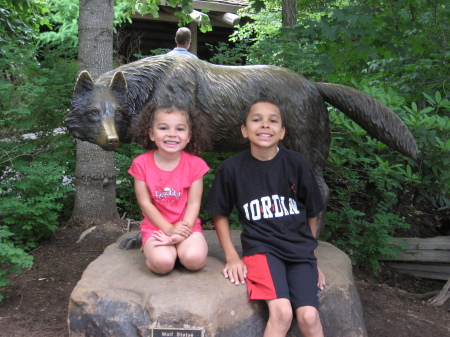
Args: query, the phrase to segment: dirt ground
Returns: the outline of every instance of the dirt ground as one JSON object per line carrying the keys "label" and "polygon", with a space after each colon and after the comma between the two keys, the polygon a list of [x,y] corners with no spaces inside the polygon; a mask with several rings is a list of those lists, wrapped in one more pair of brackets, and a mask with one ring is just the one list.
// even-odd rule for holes
{"label": "dirt ground", "polygon": [[[108,245],[115,242],[124,229],[123,225],[110,225],[98,227],[80,243],[76,243],[83,230],[66,228],[57,230],[50,240],[32,252],[35,260],[35,265],[21,274],[12,276],[12,282],[0,290],[5,297],[0,304],[0,336],[17,337],[59,337],[68,336],[67,312],[70,294],[88,264],[99,256]],[[427,304],[427,300],[431,295],[422,295],[434,291],[441,290],[446,282],[421,279],[410,276],[399,274],[383,265],[377,278],[367,271],[354,269],[355,278],[363,307],[364,316],[369,337],[439,337],[450,336],[450,300],[442,307],[434,307]]]}

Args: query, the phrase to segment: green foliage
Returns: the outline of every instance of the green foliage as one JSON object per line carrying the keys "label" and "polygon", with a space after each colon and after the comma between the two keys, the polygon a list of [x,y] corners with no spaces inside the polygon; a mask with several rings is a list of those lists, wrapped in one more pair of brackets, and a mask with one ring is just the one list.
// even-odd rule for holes
{"label": "green foliage", "polygon": [[23,45],[30,42],[37,36],[40,26],[48,22],[44,16],[48,11],[45,3],[38,0],[0,0],[0,51],[2,45]]}
{"label": "green foliage", "polygon": [[403,247],[400,245],[391,245],[391,239],[396,229],[405,228],[409,226],[402,218],[390,212],[384,212],[382,206],[376,214],[367,214],[356,209],[348,202],[344,200],[348,195],[347,190],[338,202],[339,208],[328,212],[326,217],[327,225],[322,238],[343,250],[348,254],[353,264],[360,264],[369,267],[376,273],[379,268],[379,264],[378,259],[383,256],[388,257],[395,257],[400,253]]}
{"label": "green foliage", "polygon": [[433,95],[423,94],[426,100],[421,109],[414,101],[408,106],[405,99],[396,93],[390,88],[386,90],[367,86],[368,81],[363,81],[359,84],[353,82],[357,89],[364,91],[387,105],[397,113],[408,127],[415,138],[419,151],[417,161],[407,158],[398,156],[394,151],[387,149],[385,145],[379,142],[372,140],[377,147],[384,151],[378,151],[380,164],[384,162],[396,163],[394,170],[402,177],[403,185],[408,184],[409,188],[414,190],[415,202],[419,202],[424,198],[428,199],[435,207],[442,210],[450,208],[450,173],[448,169],[450,162],[450,101],[446,99],[437,91]]}
{"label": "green foliage", "polygon": [[[32,267],[33,263],[33,257],[27,253],[22,249],[15,246],[14,244],[9,238],[14,236],[14,233],[11,232],[7,226],[0,226],[0,266],[3,266],[0,270],[0,288],[6,285],[10,282],[7,278],[11,272],[17,274],[21,273],[21,270]],[[0,294],[0,303],[4,296]]]}
{"label": "green foliage", "polygon": [[12,166],[3,175],[0,184],[0,191],[2,198],[2,202],[0,206],[1,223],[7,226],[14,235],[14,241],[22,245],[25,250],[37,247],[40,240],[52,234],[57,227],[60,213],[64,206],[63,201],[72,190],[72,186],[62,184],[63,178],[66,173],[67,168],[59,165],[59,163],[45,160],[52,160],[51,156],[45,155],[40,155],[31,163],[25,160],[16,160]]}
{"label": "green foliage", "polygon": [[133,143],[131,144],[121,144],[114,154],[115,158],[115,165],[117,177],[116,193],[117,197],[117,205],[119,214],[122,213],[127,213],[126,217],[130,219],[138,220],[142,219],[141,211],[136,198],[134,187],[134,179],[128,172],[133,159],[147,151],[140,148],[138,144]]}
{"label": "green foliage", "polygon": [[79,5],[79,1],[48,0],[48,4],[50,12],[48,16],[49,20],[48,28],[51,30],[40,33],[38,37],[41,44],[46,44],[52,46],[56,46],[60,44],[65,44],[74,47],[78,47],[78,27]]}
{"label": "green foliage", "polygon": [[348,121],[340,112],[332,110],[330,114],[335,129],[329,154],[329,161],[324,174],[331,193],[327,209],[326,226],[322,238],[334,244],[349,254],[353,263],[360,263],[372,268],[375,272],[378,268],[378,258],[382,255],[392,256],[400,252],[399,247],[390,245],[390,240],[396,229],[409,227],[404,220],[393,213],[393,208],[399,198],[398,191],[401,187],[402,178],[397,171],[398,165],[391,166],[386,163],[381,163],[373,156],[368,156],[364,151],[375,153],[380,150],[366,139],[365,132],[358,127],[352,121]]}
{"label": "green foliage", "polygon": [[[49,22],[48,26],[49,30],[41,33],[38,37],[41,44],[51,46],[57,46],[63,44],[75,48],[78,46],[78,33],[79,1],[63,0],[47,0],[49,11],[48,18]],[[129,10],[133,8],[129,1],[126,0],[114,1],[114,27],[119,26],[126,22],[131,22]]]}
{"label": "green foliage", "polygon": [[419,196],[416,201],[425,198],[431,201],[434,206],[441,209],[446,209],[450,208],[450,199],[449,195],[450,187],[450,174],[449,170],[450,160],[450,103],[448,99],[442,100],[439,92],[436,92],[434,97],[424,94],[428,103],[427,107],[421,109],[413,102],[410,107],[405,106],[404,120],[413,134],[418,144],[420,152],[418,158],[418,162],[412,162],[411,165],[417,171],[418,179],[421,183],[415,185],[419,192]]}
{"label": "green foliage", "polygon": [[[217,170],[219,166],[225,159],[231,157],[237,153],[218,153],[206,152],[200,154],[200,157],[203,158],[210,168],[210,171],[204,176],[203,193],[201,206],[200,213],[200,217],[202,220],[204,228],[213,229],[213,215],[205,210],[203,206],[205,202],[213,183]],[[237,211],[235,207],[229,217],[230,229],[242,229],[237,215]]]}
{"label": "green foliage", "polygon": [[390,239],[397,229],[408,228],[406,222],[395,214],[396,205],[408,194],[415,196],[415,203],[426,197],[438,208],[445,209],[449,207],[450,174],[448,168],[450,162],[449,119],[449,101],[442,98],[438,91],[433,97],[425,94],[429,105],[419,110],[414,102],[410,107],[405,106],[405,99],[397,94],[390,88],[386,90],[364,85],[369,81],[363,81],[357,87],[375,97],[395,110],[410,129],[418,144],[419,152],[417,161],[400,155],[382,143],[369,137],[365,131],[338,111],[330,109],[330,119],[333,130],[328,164],[325,173],[325,178],[331,190],[330,200],[323,237],[348,253],[354,263],[360,263],[370,267],[376,271],[378,267],[378,258],[383,255],[393,256],[399,252],[401,247],[390,245]]}
{"label": "green foliage", "polygon": [[302,14],[297,26],[293,31],[300,38],[306,38],[315,42],[319,54],[327,54],[334,67],[334,74],[330,73],[329,81],[347,83],[352,78],[362,79],[362,76],[371,76],[378,81],[385,82],[415,100],[421,97],[416,95],[422,91],[431,92],[442,89],[448,92],[448,63],[450,56],[450,48],[448,44],[450,9],[446,0],[429,1],[423,0],[387,0],[381,6],[379,1],[371,0],[369,1],[350,1],[347,5],[336,7],[323,7],[319,14]]}
{"label": "green foliage", "polygon": [[[47,26],[51,30],[41,33],[39,36],[40,43],[45,45],[56,46],[60,44],[64,44],[76,48],[78,45],[78,29],[79,1],[65,0],[47,0],[48,6],[50,12],[47,17],[49,22]],[[124,23],[132,21],[129,15],[137,13],[143,15],[149,14],[158,19],[159,5],[163,0],[147,0],[143,1],[133,0],[116,0],[114,3],[114,28],[120,27]],[[174,17],[179,18],[179,26],[186,25],[193,20],[189,15],[193,9],[190,0],[170,0],[166,4],[173,8],[181,7],[181,12],[174,12]],[[198,19],[199,28],[201,32],[207,32],[212,30],[208,15],[201,15]]]}
{"label": "green foliage", "polygon": [[69,107],[73,88],[73,79],[76,75],[76,63],[65,59],[66,51],[57,49],[43,52],[42,56],[38,56],[37,50],[31,44],[24,46],[6,46],[0,57],[0,131],[0,203],[1,250],[0,255],[1,260],[0,283],[8,282],[6,278],[10,272],[15,272],[21,268],[29,267],[33,259],[26,253],[38,245],[41,240],[49,236],[57,227],[60,217],[70,213],[73,202],[73,187],[70,182],[72,178],[68,172],[74,172],[75,160],[73,139],[64,133],[63,121]]}
{"label": "green foliage", "polygon": [[[153,55],[160,55],[168,53],[171,49],[165,48],[159,48],[151,50],[150,49],[150,54]],[[134,55],[140,59],[141,58],[149,57],[145,55]]]}
{"label": "green foliage", "polygon": [[37,247],[42,239],[49,237],[57,227],[62,216],[70,214],[73,204],[73,187],[70,183],[72,178],[69,173],[74,171],[75,159],[72,139],[65,135],[57,136],[44,136],[37,139],[17,139],[13,142],[8,140],[0,140],[0,197],[2,201],[0,207],[0,284],[5,284],[9,273],[16,273],[22,268],[31,267],[32,259],[27,252],[31,249]]}
{"label": "green foliage", "polygon": [[232,37],[233,41],[244,40],[252,43],[246,63],[272,64],[290,68],[316,81],[334,82],[349,85],[352,79],[359,81],[368,79],[378,87],[385,86],[403,94],[410,101],[423,101],[422,92],[432,95],[436,90],[448,96],[449,70],[450,46],[448,42],[450,9],[446,0],[429,1],[423,0],[389,0],[381,3],[375,0],[364,1],[352,0],[297,1],[298,15],[298,24],[292,27],[281,29],[281,1],[252,1],[251,7],[241,11],[241,15],[250,17],[251,21],[238,29]]}
{"label": "green foliage", "polygon": [[[135,12],[144,15],[150,13],[153,17],[158,18],[159,16],[159,9],[158,5],[162,3],[162,0],[147,0],[143,1],[131,0],[120,0],[127,3],[128,3],[129,13]],[[173,8],[181,8],[181,11],[174,13],[174,17],[179,18],[179,26],[184,26],[193,21],[194,20],[191,16],[193,9],[192,0],[168,0],[165,4]],[[210,23],[208,15],[197,15],[195,20],[199,26],[200,32],[205,33],[212,30],[212,27]],[[202,9],[202,13],[206,13],[210,11],[206,9]]]}
{"label": "green foliage", "polygon": [[271,10],[265,10],[259,13],[255,13],[250,10],[240,15],[251,17],[251,21],[238,29],[231,37],[233,42],[241,41],[249,51],[246,60],[246,64],[267,64],[285,67],[309,77],[318,79],[323,77],[330,66],[328,58],[318,53],[315,44],[306,39],[299,39],[288,30],[281,29],[281,12],[275,12]]}
{"label": "green foliage", "polygon": [[228,65],[240,65],[244,64],[249,50],[249,45],[247,41],[239,41],[231,47],[229,43],[220,42],[215,46],[208,44],[206,44],[211,52],[215,55],[208,61],[215,64]]}

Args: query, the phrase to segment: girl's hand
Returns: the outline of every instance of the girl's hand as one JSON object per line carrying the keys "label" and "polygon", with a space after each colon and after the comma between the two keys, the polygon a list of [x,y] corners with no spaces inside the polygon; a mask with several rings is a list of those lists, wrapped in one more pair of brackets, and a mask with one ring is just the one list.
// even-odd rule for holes
{"label": "girl's hand", "polygon": [[185,238],[180,236],[176,234],[169,237],[161,231],[157,231],[151,236],[157,240],[152,244],[156,247],[159,246],[164,246],[175,245],[185,240]]}
{"label": "girl's hand", "polygon": [[324,289],[325,285],[325,277],[323,273],[321,271],[319,267],[318,269],[318,281],[317,285],[321,291]]}
{"label": "girl's hand", "polygon": [[160,230],[161,231],[157,231],[151,236],[156,240],[153,245],[156,247],[157,246],[161,246],[174,245],[174,244],[171,237],[166,235],[165,233]]}
{"label": "girl's hand", "polygon": [[188,222],[184,221],[179,221],[173,225],[171,229],[171,233],[169,233],[169,236],[175,235],[179,235],[185,238],[191,235],[192,233],[192,228],[190,227]]}

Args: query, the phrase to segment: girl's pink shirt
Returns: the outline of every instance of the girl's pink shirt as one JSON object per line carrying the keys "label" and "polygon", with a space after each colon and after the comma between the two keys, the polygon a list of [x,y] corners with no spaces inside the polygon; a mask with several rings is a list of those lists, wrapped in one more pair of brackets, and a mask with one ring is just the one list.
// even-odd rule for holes
{"label": "girl's pink shirt", "polygon": [[[181,153],[181,158],[177,167],[171,171],[165,171],[158,168],[154,160],[154,149],[137,157],[133,161],[128,173],[137,179],[145,182],[149,190],[153,203],[168,222],[174,224],[182,220],[186,210],[188,198],[188,192],[192,183],[205,175],[209,170],[209,168],[204,160],[198,157],[183,151]],[[152,224],[145,214],[141,227],[153,230],[158,230],[158,228]]]}

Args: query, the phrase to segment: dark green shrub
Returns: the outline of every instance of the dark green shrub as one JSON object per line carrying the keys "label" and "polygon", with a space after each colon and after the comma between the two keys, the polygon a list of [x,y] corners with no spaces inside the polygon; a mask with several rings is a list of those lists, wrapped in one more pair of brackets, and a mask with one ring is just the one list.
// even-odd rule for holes
{"label": "dark green shrub", "polygon": [[[0,225],[0,288],[6,285],[10,282],[7,277],[8,277],[10,273],[20,273],[22,269],[30,268],[33,264],[33,257],[27,253],[21,248],[15,246],[13,242],[9,239],[15,234],[9,230],[8,226]],[[0,294],[0,302],[3,298],[3,295]]]}
{"label": "dark green shrub", "polygon": [[[203,227],[206,229],[214,229],[213,218],[213,214],[206,211],[203,207],[205,201],[208,196],[209,192],[215,178],[216,173],[219,166],[223,160],[236,154],[237,153],[220,153],[206,152],[200,154],[200,157],[204,159],[210,168],[210,170],[204,177],[204,181],[202,201],[202,205],[200,211],[200,218],[202,219]],[[229,218],[230,228],[233,229],[242,229],[238,217],[236,209],[234,209]]]}
{"label": "dark green shrub", "polygon": [[117,180],[116,191],[118,212],[122,215],[126,213],[127,218],[136,220],[142,220],[141,211],[136,198],[134,187],[134,178],[128,173],[132,160],[146,151],[141,148],[136,142],[131,144],[121,144],[118,150],[115,151],[115,164],[117,175]]}
{"label": "dark green shrub", "polygon": [[73,188],[69,172],[74,172],[75,160],[75,149],[72,137],[64,134],[63,121],[69,107],[73,88],[73,82],[76,77],[76,63],[62,56],[68,55],[65,50],[56,49],[45,51],[39,56],[32,44],[22,46],[2,45],[0,60],[0,197],[2,201],[0,205],[1,248],[0,253],[0,284],[6,283],[8,274],[31,266],[32,258],[26,253],[38,245],[41,240],[51,235],[58,225],[61,217],[70,212],[73,201]]}
{"label": "dark green shrub", "polygon": [[352,148],[343,147],[343,144],[350,145],[348,139],[360,137],[349,131],[344,137],[334,136],[330,150],[329,162],[325,171],[325,177],[331,193],[326,216],[326,225],[321,239],[332,243],[347,253],[350,257],[353,263],[362,264],[371,268],[375,271],[378,269],[378,260],[382,255],[393,256],[400,252],[400,248],[390,244],[392,236],[397,229],[410,226],[403,219],[393,213],[393,208],[398,199],[397,189],[400,188],[399,182],[392,174],[391,167],[380,166],[375,158],[361,156],[360,145],[356,143]]}
{"label": "dark green shrub", "polygon": [[378,258],[382,255],[396,255],[401,249],[390,244],[391,238],[397,229],[407,228],[408,224],[395,214],[396,207],[406,192],[414,196],[414,203],[426,197],[436,208],[445,209],[449,207],[449,197],[448,192],[450,187],[448,166],[450,162],[450,143],[449,138],[450,120],[448,116],[449,102],[436,93],[434,97],[426,96],[429,105],[420,110],[414,102],[408,108],[404,99],[391,89],[385,90],[364,85],[359,85],[359,89],[364,91],[388,105],[399,114],[414,136],[419,149],[418,161],[405,157],[390,149],[384,144],[369,137],[365,131],[338,111],[330,109],[330,119],[332,126],[332,145],[330,149],[328,165],[325,171],[325,178],[331,190],[331,195],[327,214],[325,231],[322,238],[331,242],[348,253],[354,263],[360,263],[370,267],[376,271],[378,267]]}

